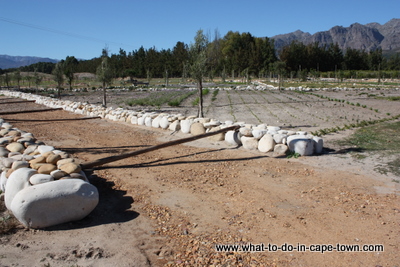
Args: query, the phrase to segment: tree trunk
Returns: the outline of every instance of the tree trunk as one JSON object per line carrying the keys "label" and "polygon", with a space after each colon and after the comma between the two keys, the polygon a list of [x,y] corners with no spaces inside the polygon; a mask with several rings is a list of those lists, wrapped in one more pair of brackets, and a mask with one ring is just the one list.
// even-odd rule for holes
{"label": "tree trunk", "polygon": [[199,99],[198,106],[199,104],[198,108],[198,112],[197,116],[200,118],[203,118],[204,117],[203,110],[203,99],[202,88],[203,88],[202,84],[202,80],[201,78],[198,82],[198,91]]}
{"label": "tree trunk", "polygon": [[106,107],[107,107],[106,94],[106,90],[105,83],[103,83],[103,106]]}

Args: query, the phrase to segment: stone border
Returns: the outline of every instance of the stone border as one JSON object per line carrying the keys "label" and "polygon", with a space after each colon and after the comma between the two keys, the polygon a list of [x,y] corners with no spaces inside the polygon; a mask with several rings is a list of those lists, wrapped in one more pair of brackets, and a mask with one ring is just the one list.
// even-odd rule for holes
{"label": "stone border", "polygon": [[242,145],[244,149],[255,150],[263,153],[272,152],[278,156],[285,155],[288,151],[303,156],[313,155],[322,153],[323,145],[323,139],[319,137],[311,135],[303,131],[289,131],[283,130],[276,126],[262,124],[258,125],[248,124],[244,122],[220,121],[216,119],[204,118],[198,118],[195,116],[190,116],[186,117],[181,114],[173,114],[128,110],[121,108],[107,108],[97,105],[66,100],[62,100],[26,93],[1,90],[0,94],[31,100],[35,100],[37,104],[44,105],[53,108],[62,108],[67,111],[86,116],[97,117],[118,122],[125,122],[133,124],[173,131],[180,131],[183,133],[196,135],[234,125],[242,126],[238,132],[229,131],[225,134],[221,134],[209,138],[214,141],[224,141],[232,145],[237,146]]}
{"label": "stone border", "polygon": [[82,219],[88,215],[98,204],[99,196],[97,188],[90,183],[76,159],[70,157],[68,153],[58,150],[39,141],[31,134],[15,128],[9,123],[0,118],[0,188],[2,192],[1,196],[4,201],[5,205],[24,226],[30,228],[43,228],[59,224]]}

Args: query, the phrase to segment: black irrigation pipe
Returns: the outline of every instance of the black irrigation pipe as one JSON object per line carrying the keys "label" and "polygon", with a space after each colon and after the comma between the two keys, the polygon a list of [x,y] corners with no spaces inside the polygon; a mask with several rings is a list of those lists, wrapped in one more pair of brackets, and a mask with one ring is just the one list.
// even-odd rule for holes
{"label": "black irrigation pipe", "polygon": [[30,110],[20,111],[4,112],[0,112],[0,115],[9,115],[25,113],[43,112],[51,111],[62,110],[62,108],[53,108],[51,109],[44,109]]}
{"label": "black irrigation pipe", "polygon": [[20,122],[43,122],[60,121],[67,121],[84,120],[97,119],[101,119],[101,117],[82,117],[84,118],[79,118],[63,119],[59,119],[43,120],[39,120],[25,119],[27,120],[21,119],[6,119],[7,121]]}
{"label": "black irrigation pipe", "polygon": [[36,100],[21,100],[23,101],[18,101],[4,102],[0,102],[0,106],[2,104],[10,104],[21,103],[36,102]]}

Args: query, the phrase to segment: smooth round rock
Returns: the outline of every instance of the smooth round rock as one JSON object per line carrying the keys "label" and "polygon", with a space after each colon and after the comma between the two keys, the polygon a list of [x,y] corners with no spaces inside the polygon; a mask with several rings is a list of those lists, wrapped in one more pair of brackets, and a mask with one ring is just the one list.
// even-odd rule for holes
{"label": "smooth round rock", "polygon": [[97,188],[89,183],[83,181],[79,179],[66,179],[30,186],[18,192],[15,197],[10,208],[16,218],[25,226],[29,228],[42,228],[82,219],[88,215],[97,205],[99,200],[99,196]]}
{"label": "smooth round rock", "polygon": [[39,153],[43,155],[44,153],[55,150],[55,148],[53,146],[41,145],[37,147]]}
{"label": "smooth round rock", "polygon": [[193,123],[190,127],[190,133],[193,135],[197,135],[204,134],[206,131],[205,126],[204,128],[203,123],[197,122]]}
{"label": "smooth round rock", "polygon": [[261,152],[266,153],[274,150],[274,148],[275,144],[276,144],[274,139],[273,138],[270,134],[265,134],[259,141],[258,146],[258,150]]}
{"label": "smooth round rock", "polygon": [[13,162],[13,163],[11,167],[11,169],[16,170],[20,168],[29,168],[30,165],[29,162],[25,161],[17,161]]}
{"label": "smooth round rock", "polygon": [[262,138],[267,132],[267,130],[255,129],[253,129],[252,132],[253,137],[257,138],[258,140]]}
{"label": "smooth round rock", "polygon": [[145,126],[150,127],[152,126],[152,119],[149,115],[148,117],[145,117],[145,121],[144,122]]}
{"label": "smooth round rock", "polygon": [[16,160],[12,158],[2,158],[1,161],[2,165],[7,168],[11,168],[12,165]]}
{"label": "smooth round rock", "polygon": [[46,157],[42,156],[39,156],[29,161],[30,164],[42,163],[46,163]]}
{"label": "smooth round rock", "polygon": [[188,119],[189,120],[183,120],[180,122],[180,126],[182,133],[188,134],[189,132],[190,134],[190,129],[192,124],[192,120]]}
{"label": "smooth round rock", "polygon": [[167,116],[163,116],[160,121],[159,124],[162,129],[167,129],[169,127],[170,123]]}
{"label": "smooth round rock", "polygon": [[314,140],[304,135],[293,135],[288,137],[287,142],[290,151],[300,154],[302,156],[308,156],[313,154],[314,152]]}
{"label": "smooth round rock", "polygon": [[23,144],[17,142],[13,142],[6,146],[7,147],[5,148],[11,152],[18,152],[23,153],[24,149],[25,151],[25,146],[24,148]]}
{"label": "smooth round rock", "polygon": [[251,128],[245,127],[241,127],[239,130],[242,136],[251,137],[253,137],[252,130]]}
{"label": "smooth round rock", "polygon": [[41,165],[38,170],[38,173],[41,174],[50,174],[52,171],[57,170],[57,166],[53,164],[47,163],[42,165]]}
{"label": "smooth round rock", "polygon": [[287,135],[285,134],[280,134],[278,133],[273,135],[274,140],[276,143],[277,144],[284,144],[285,138],[287,138]]}
{"label": "smooth round rock", "polygon": [[40,174],[35,174],[31,176],[29,180],[30,184],[34,185],[38,184],[45,183],[52,181],[54,181],[54,177],[50,175],[46,174],[42,174],[38,173]]}
{"label": "smooth round rock", "polygon": [[180,129],[180,121],[178,120],[173,121],[169,126],[168,129],[172,131],[179,131]]}
{"label": "smooth round rock", "polygon": [[286,156],[286,152],[289,150],[288,146],[287,146],[283,144],[277,144],[276,146],[275,144],[274,151],[274,156]]}
{"label": "smooth round rock", "polygon": [[63,177],[68,175],[69,174],[61,170],[58,169],[53,171],[49,174],[53,177],[55,178],[53,179],[59,179]]}
{"label": "smooth round rock", "polygon": [[240,132],[236,131],[227,131],[225,135],[225,141],[230,144],[232,145],[236,145],[237,146],[242,145],[242,143],[240,139],[241,137]]}
{"label": "smooth round rock", "polygon": [[158,116],[152,120],[151,125],[153,128],[159,128],[160,126],[160,122],[161,118],[162,117]]}
{"label": "smooth round rock", "polygon": [[0,157],[7,157],[10,152],[9,150],[4,147],[0,146]]}
{"label": "smooth round rock", "polygon": [[241,136],[241,140],[243,147],[244,148],[250,150],[256,150],[258,147],[258,139],[254,137]]}
{"label": "smooth round rock", "polygon": [[65,164],[74,162],[74,159],[72,158],[68,158],[60,160],[57,162],[58,169],[59,168],[63,165]]}
{"label": "smooth round rock", "polygon": [[314,152],[317,154],[321,154],[323,150],[323,139],[319,137],[315,136],[313,137],[314,143]]}
{"label": "smooth round rock", "polygon": [[46,162],[48,163],[55,164],[60,160],[62,159],[60,154],[52,154],[48,156],[47,155]]}
{"label": "smooth round rock", "polygon": [[80,165],[79,165],[75,163],[71,162],[72,163],[67,163],[60,166],[59,169],[67,173],[68,174],[74,173],[78,173],[82,170],[81,169]]}
{"label": "smooth round rock", "polygon": [[[223,133],[218,133],[220,134],[216,134],[208,137],[209,140],[218,142],[219,141],[224,141],[225,139],[225,134]],[[209,130],[209,132],[214,132],[219,130],[222,128],[219,126],[215,127],[214,127]]]}
{"label": "smooth round rock", "polygon": [[15,195],[21,190],[25,188],[30,186],[29,179],[32,175],[37,174],[37,171],[29,168],[21,168],[16,170],[8,177],[5,189],[5,203],[7,208],[10,209],[12,200],[13,200]]}

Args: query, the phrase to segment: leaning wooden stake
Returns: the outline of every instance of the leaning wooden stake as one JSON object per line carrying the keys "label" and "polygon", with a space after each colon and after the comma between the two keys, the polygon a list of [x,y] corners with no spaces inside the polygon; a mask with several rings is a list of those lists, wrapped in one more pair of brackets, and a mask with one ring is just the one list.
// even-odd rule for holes
{"label": "leaning wooden stake", "polygon": [[112,162],[124,159],[130,157],[139,155],[145,153],[160,149],[167,147],[176,145],[192,141],[203,138],[222,133],[233,130],[238,130],[241,126],[231,126],[214,132],[210,132],[203,134],[193,136],[168,142],[153,146],[143,149],[128,153],[104,158],[96,160],[92,162],[86,163],[81,165],[81,169],[90,169],[94,167],[106,164]]}

